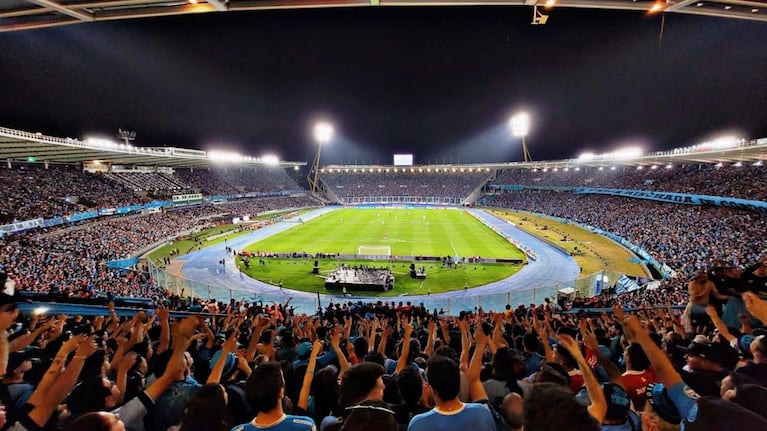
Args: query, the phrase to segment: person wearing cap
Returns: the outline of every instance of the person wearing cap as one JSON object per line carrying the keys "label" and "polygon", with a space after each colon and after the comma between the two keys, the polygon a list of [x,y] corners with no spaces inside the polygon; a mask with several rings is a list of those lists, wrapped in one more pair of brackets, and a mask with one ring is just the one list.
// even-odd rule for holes
{"label": "person wearing cap", "polygon": [[[615,383],[603,383],[602,388],[607,405],[607,409],[604,420],[602,424],[602,431],[639,431],[642,429],[640,417],[635,412],[631,410],[631,401],[629,395],[623,387]],[[575,396],[578,401],[588,405],[590,402],[587,392],[583,389]]]}
{"label": "person wearing cap", "polygon": [[[307,341],[298,344],[296,351],[296,358],[293,362],[293,369],[296,370],[300,367],[308,364],[308,360],[312,351],[312,343]],[[330,349],[327,353],[317,356],[316,363],[317,368],[322,369],[334,361],[337,357],[336,353],[334,349]]]}
{"label": "person wearing cap", "polygon": [[35,389],[33,385],[25,381],[24,374],[32,369],[34,354],[30,349],[23,352],[14,352],[10,353],[7,367],[8,372],[3,378],[0,387],[0,396],[2,396],[2,401],[8,410],[9,417],[13,418],[17,416],[31,396]]}
{"label": "person wearing cap", "polygon": [[624,316],[622,308],[618,305],[613,308],[615,315],[623,324],[630,341],[639,343],[645,351],[661,383],[648,385],[646,390],[648,399],[642,418],[643,429],[650,431],[676,430],[682,428],[686,431],[718,431],[767,430],[767,420],[745,408],[731,402],[725,401],[718,397],[702,397],[689,387],[673,367],[669,359],[653,341],[642,326],[638,318],[634,315]]}
{"label": "person wearing cap", "polygon": [[758,336],[746,335],[742,336],[740,342],[742,348],[747,348],[753,359],[745,365],[736,369],[735,372],[746,376],[767,387],[767,335],[763,334],[756,335]]}

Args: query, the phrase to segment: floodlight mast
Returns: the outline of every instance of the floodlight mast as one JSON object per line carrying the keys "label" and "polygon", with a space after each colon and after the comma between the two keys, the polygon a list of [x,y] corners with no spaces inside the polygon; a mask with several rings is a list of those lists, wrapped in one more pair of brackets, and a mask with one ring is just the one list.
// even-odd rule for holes
{"label": "floodlight mast", "polygon": [[525,112],[521,112],[516,114],[511,118],[509,123],[513,136],[522,138],[522,145],[524,162],[531,162],[532,160],[526,142],[526,136],[528,135],[530,127],[530,116]]}
{"label": "floodlight mast", "polygon": [[320,122],[314,125],[313,136],[315,141],[318,145],[317,152],[308,175],[307,178],[310,187],[310,191],[314,194],[318,193],[319,186],[319,182],[318,178],[322,146],[332,140],[334,133],[334,129],[331,124],[324,122]]}
{"label": "floodlight mast", "polygon": [[130,142],[135,140],[136,138],[136,133],[135,131],[131,131],[120,129],[118,129],[118,133],[117,135],[118,139],[122,140],[126,146],[130,145]]}

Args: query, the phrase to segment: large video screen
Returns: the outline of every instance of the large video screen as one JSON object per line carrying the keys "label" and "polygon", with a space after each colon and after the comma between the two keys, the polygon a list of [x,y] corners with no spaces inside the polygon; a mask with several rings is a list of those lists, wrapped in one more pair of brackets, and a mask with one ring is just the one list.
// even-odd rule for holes
{"label": "large video screen", "polygon": [[396,166],[412,166],[413,164],[413,155],[411,154],[394,154],[393,159],[393,165]]}

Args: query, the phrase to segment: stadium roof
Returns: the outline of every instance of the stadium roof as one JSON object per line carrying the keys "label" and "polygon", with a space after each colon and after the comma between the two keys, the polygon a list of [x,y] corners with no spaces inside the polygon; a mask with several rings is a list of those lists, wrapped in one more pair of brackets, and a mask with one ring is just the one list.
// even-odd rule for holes
{"label": "stadium roof", "polygon": [[640,155],[635,157],[625,158],[608,154],[602,155],[596,155],[586,158],[540,161],[483,164],[402,166],[368,165],[330,165],[322,168],[322,172],[362,172],[371,171],[388,172],[392,169],[404,171],[411,170],[419,172],[429,172],[433,169],[437,172],[473,171],[493,169],[572,169],[582,167],[607,168],[615,166],[662,167],[670,165],[709,164],[757,164],[762,165],[767,163],[767,138],[748,141],[742,140],[730,144],[723,148],[722,142],[715,142],[705,143],[694,146]]}
{"label": "stadium roof", "polygon": [[424,0],[3,0],[0,4],[0,32],[89,22],[161,16],[197,13],[280,9],[388,6],[469,6],[473,5],[494,6],[543,6],[551,2],[557,7],[585,8],[648,11],[652,10],[740,19],[767,21],[767,0],[719,0],[713,1],[697,0],[636,0]]}
{"label": "stadium roof", "polygon": [[60,138],[34,133],[0,127],[0,159],[10,162],[75,163],[99,162],[104,164],[171,167],[200,167],[233,166],[274,167],[285,168],[305,165],[305,162],[292,162],[273,159],[243,156],[230,153],[218,153],[172,147],[145,148],[103,140],[89,140],[83,141],[71,138]]}

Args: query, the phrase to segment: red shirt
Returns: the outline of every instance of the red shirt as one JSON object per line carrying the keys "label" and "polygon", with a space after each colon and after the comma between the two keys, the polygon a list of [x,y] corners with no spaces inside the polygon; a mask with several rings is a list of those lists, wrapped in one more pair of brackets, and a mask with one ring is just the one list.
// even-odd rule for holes
{"label": "red shirt", "polygon": [[635,411],[643,411],[645,406],[646,399],[645,394],[645,388],[649,383],[658,382],[657,378],[652,370],[649,369],[644,371],[639,371],[629,370],[622,374],[622,379],[623,385],[626,391],[633,403]]}

